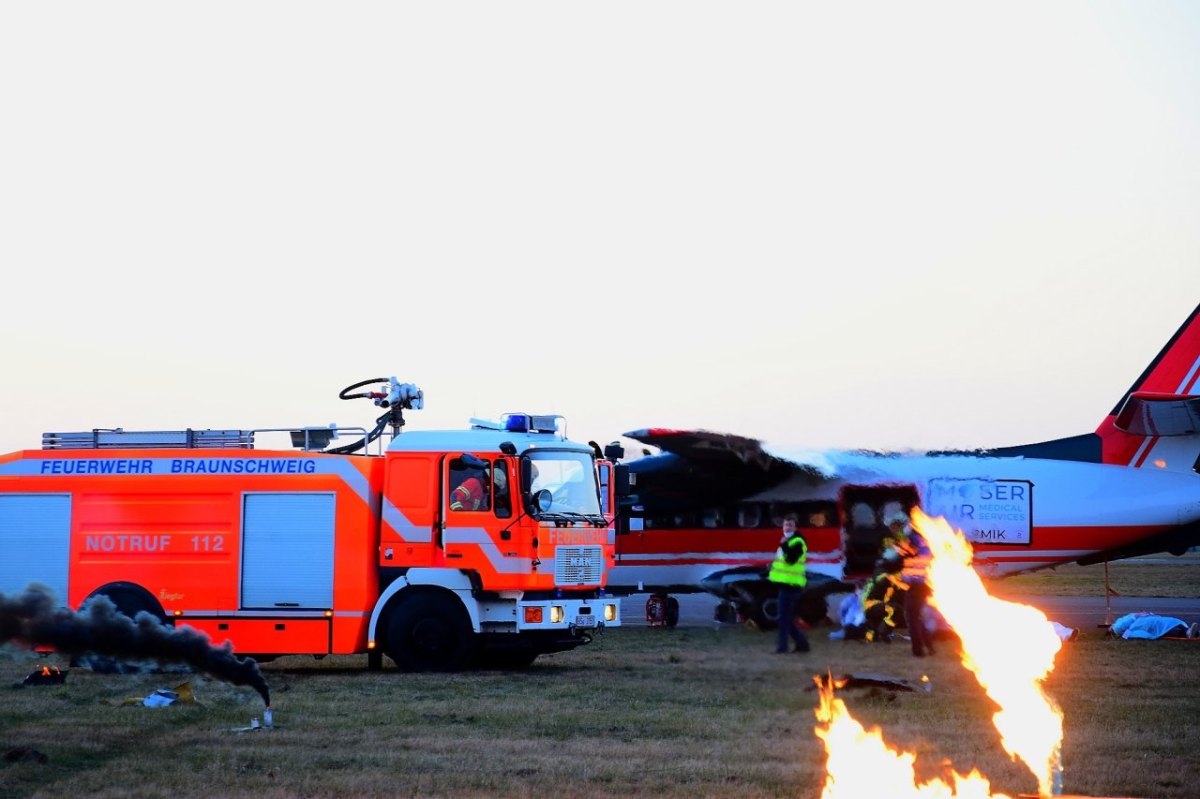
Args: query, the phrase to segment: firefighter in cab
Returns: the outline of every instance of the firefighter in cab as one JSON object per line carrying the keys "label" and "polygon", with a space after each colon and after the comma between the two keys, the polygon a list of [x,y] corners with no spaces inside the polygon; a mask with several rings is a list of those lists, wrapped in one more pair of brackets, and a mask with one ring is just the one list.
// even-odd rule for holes
{"label": "firefighter in cab", "polygon": [[450,509],[456,511],[475,511],[488,509],[488,490],[486,474],[482,469],[468,469],[463,474],[458,484],[452,491],[450,497]]}

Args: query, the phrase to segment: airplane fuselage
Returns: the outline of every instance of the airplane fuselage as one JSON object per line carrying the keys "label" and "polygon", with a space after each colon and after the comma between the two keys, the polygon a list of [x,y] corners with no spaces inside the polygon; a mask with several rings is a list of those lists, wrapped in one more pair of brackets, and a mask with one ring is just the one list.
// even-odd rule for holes
{"label": "airplane fuselage", "polygon": [[1159,469],[1034,459],[957,456],[858,456],[852,461],[868,468],[873,461],[885,481],[915,486],[925,512],[944,516],[973,543],[977,568],[993,576],[1044,568],[1085,559],[1095,554],[1127,547],[1150,536],[1200,521],[1200,474]]}
{"label": "airplane fuselage", "polygon": [[[697,507],[690,513],[648,514],[618,540],[618,562],[610,577],[610,586],[635,590],[658,588],[693,591],[712,575],[741,567],[767,567],[779,542],[779,521],[784,513],[796,513],[810,545],[809,571],[839,579],[863,577],[877,553],[869,552],[885,534],[883,518],[887,505],[907,508],[916,502],[930,515],[944,516],[973,543],[977,568],[984,574],[998,576],[1085,560],[1188,525],[1200,525],[1200,475],[1189,472],[1028,458],[961,455],[899,455],[823,452],[821,468],[833,478],[816,484],[802,476],[718,507]],[[804,520],[813,513],[823,513],[830,523],[819,527],[807,526]],[[854,547],[869,551],[866,557],[853,558]]]}

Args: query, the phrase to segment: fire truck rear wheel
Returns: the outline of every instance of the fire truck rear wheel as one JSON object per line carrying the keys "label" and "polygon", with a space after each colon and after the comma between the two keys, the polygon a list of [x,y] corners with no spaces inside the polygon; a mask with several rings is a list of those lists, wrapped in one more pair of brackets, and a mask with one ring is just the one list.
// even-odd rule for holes
{"label": "fire truck rear wheel", "polygon": [[[94,592],[93,596],[104,596],[112,602],[117,612],[133,620],[142,611],[148,612],[165,625],[167,619],[162,608],[148,591],[134,584],[128,583],[117,583],[105,586]],[[129,670],[136,669],[122,660],[94,655],[71,657],[71,666],[88,668],[98,673],[113,674],[125,673]],[[89,596],[84,604],[93,597]]]}
{"label": "fire truck rear wheel", "polygon": [[95,595],[102,595],[112,601],[119,613],[133,619],[142,611],[148,612],[158,619],[161,623],[165,623],[166,619],[163,609],[144,589],[130,584],[121,584],[106,587],[96,591]]}
{"label": "fire truck rear wheel", "polygon": [[385,651],[403,671],[453,671],[465,669],[474,655],[475,643],[465,610],[457,600],[451,596],[432,593],[418,593],[403,600],[390,614]]}

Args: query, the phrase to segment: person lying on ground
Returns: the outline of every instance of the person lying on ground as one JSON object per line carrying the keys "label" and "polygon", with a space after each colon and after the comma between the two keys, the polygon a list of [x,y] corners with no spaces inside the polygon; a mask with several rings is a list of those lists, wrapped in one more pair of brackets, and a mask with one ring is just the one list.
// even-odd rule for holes
{"label": "person lying on ground", "polygon": [[1186,622],[1177,618],[1145,612],[1138,612],[1119,617],[1109,628],[1109,634],[1126,639],[1194,638],[1200,637],[1200,624],[1194,623],[1189,626]]}

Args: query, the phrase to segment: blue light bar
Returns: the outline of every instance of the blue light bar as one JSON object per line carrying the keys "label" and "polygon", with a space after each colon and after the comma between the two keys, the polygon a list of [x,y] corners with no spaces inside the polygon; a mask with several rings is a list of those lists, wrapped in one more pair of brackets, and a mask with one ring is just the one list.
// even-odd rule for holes
{"label": "blue light bar", "polygon": [[509,414],[505,420],[505,430],[509,432],[528,432],[530,428],[530,417],[524,414]]}

